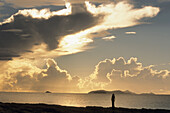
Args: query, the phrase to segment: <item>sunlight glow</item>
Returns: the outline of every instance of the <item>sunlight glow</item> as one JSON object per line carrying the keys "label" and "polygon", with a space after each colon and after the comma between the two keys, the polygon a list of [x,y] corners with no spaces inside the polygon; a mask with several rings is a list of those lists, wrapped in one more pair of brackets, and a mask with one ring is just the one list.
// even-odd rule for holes
{"label": "sunlight glow", "polygon": [[115,36],[110,36],[102,38],[104,40],[112,40],[116,38]]}
{"label": "sunlight glow", "polygon": [[[60,41],[59,50],[68,52],[68,54],[82,51],[84,46],[88,45],[89,43],[93,42],[93,38],[96,38],[91,35],[94,33],[98,33],[107,30],[115,28],[123,28],[132,26],[140,24],[142,24],[137,21],[145,17],[153,17],[157,15],[160,10],[157,7],[147,6],[141,9],[133,9],[133,5],[127,4],[129,3],[122,2],[115,4],[113,3],[109,4],[101,5],[97,7],[93,4],[92,4],[87,1],[85,3],[87,9],[89,13],[93,14],[95,16],[103,15],[103,18],[100,23],[92,27],[74,34],[68,35],[66,36]],[[113,36],[111,37],[107,37],[107,39],[111,39],[116,38]],[[127,15],[126,17],[123,15]]]}
{"label": "sunlight glow", "polygon": [[136,34],[136,32],[125,32],[125,34]]}
{"label": "sunlight glow", "polygon": [[68,35],[64,37],[63,38],[60,43],[59,48],[59,50],[65,51],[69,53],[76,53],[82,51],[84,46],[88,44],[89,43],[93,42],[93,40],[89,38],[88,39],[88,35],[87,37],[88,33],[84,31],[80,32],[76,34]]}
{"label": "sunlight glow", "polygon": [[[87,13],[91,14],[95,17],[100,17],[102,14],[102,18],[96,18],[96,21],[100,22],[98,24],[94,26],[78,32],[74,34],[70,34],[66,36],[62,37],[62,38],[59,42],[59,48],[53,49],[55,50],[48,51],[44,44],[41,44],[42,47],[40,52],[38,49],[33,48],[33,50],[35,50],[34,54],[37,53],[35,54],[41,53],[41,56],[47,56],[46,52],[51,53],[47,55],[51,55],[58,56],[62,55],[73,54],[79,52],[84,51],[90,47],[84,47],[93,42],[93,38],[97,37],[92,34],[97,33],[111,29],[123,28],[132,26],[140,24],[142,24],[137,21],[145,17],[153,17],[157,15],[160,10],[157,7],[147,6],[140,9],[135,9],[134,10],[133,5],[123,2],[106,4],[102,4],[98,6],[96,6],[93,4],[86,1],[85,4],[87,9]],[[38,9],[31,9],[19,10],[18,13],[17,13],[13,15],[8,19],[4,22],[0,23],[1,24],[8,23],[14,21],[14,16],[21,14],[21,15],[26,16],[30,16],[33,18],[42,19],[40,18],[47,19],[48,19],[53,16],[58,15],[71,15],[72,13],[72,7],[70,3],[66,1],[66,9],[64,9],[57,11],[52,11],[52,12],[48,9],[36,10]],[[112,39],[115,37],[109,37]],[[106,37],[108,36],[104,36],[102,37]],[[123,16],[126,15],[128,16]]]}

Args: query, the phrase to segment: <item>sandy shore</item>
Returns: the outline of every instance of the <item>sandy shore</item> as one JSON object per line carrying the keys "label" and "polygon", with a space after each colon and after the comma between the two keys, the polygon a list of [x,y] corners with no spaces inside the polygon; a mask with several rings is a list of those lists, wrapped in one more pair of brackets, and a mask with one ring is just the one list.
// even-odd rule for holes
{"label": "sandy shore", "polygon": [[156,110],[150,109],[135,109],[119,108],[115,108],[114,112],[113,111],[111,108],[95,107],[72,107],[56,105],[39,104],[26,104],[10,103],[0,103],[0,113],[166,113],[170,113],[170,110],[164,110],[154,109]]}

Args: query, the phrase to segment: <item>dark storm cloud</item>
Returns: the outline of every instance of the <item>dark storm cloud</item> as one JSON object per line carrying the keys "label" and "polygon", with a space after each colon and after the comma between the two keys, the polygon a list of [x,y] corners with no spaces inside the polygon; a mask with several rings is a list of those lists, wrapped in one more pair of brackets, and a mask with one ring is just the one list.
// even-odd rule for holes
{"label": "dark storm cloud", "polygon": [[4,0],[0,0],[0,22],[1,22],[5,19],[9,17],[11,15],[15,13],[16,13],[17,10],[16,9],[12,7],[10,3],[6,3]]}
{"label": "dark storm cloud", "polygon": [[16,57],[16,55],[11,54],[11,52],[16,53],[18,56],[27,51],[28,51],[35,45],[43,43],[47,44],[48,48],[48,50],[52,50],[57,48],[61,37],[70,34],[75,33],[95,25],[99,22],[95,20],[99,17],[94,17],[93,15],[86,11],[85,6],[83,5],[73,5],[73,11],[71,15],[63,16],[58,16],[60,15],[53,16],[48,19],[40,18],[42,19],[33,18],[30,16],[26,16],[22,14],[20,14],[14,15],[14,21],[4,24],[0,26],[0,48],[3,52],[0,51],[0,55],[4,57],[9,58]]}
{"label": "dark storm cloud", "polygon": [[8,49],[1,49],[0,47],[0,60],[12,60],[12,57],[18,57],[21,56],[16,53]]}

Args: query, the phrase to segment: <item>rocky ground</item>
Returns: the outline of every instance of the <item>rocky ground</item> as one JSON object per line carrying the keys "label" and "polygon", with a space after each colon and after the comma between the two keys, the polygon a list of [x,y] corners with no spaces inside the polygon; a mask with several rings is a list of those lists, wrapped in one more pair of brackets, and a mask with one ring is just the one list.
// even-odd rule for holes
{"label": "rocky ground", "polygon": [[72,107],[56,105],[39,104],[26,104],[10,103],[0,103],[0,113],[170,113],[170,110],[166,110],[152,109],[135,109],[119,108],[115,108],[114,112],[111,108],[95,107],[90,107],[92,106],[86,107]]}

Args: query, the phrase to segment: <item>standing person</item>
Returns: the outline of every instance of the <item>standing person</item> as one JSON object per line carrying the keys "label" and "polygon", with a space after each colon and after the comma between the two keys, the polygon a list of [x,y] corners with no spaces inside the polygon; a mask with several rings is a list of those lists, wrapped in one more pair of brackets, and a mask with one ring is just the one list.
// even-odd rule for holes
{"label": "standing person", "polygon": [[114,111],[115,107],[115,103],[114,105],[115,101],[115,96],[113,92],[111,100],[112,102],[112,108]]}

